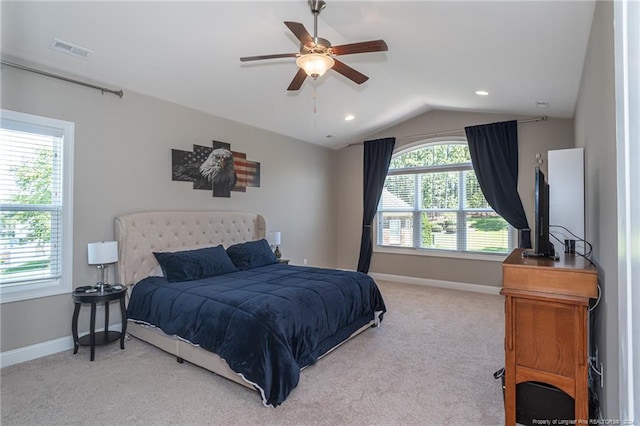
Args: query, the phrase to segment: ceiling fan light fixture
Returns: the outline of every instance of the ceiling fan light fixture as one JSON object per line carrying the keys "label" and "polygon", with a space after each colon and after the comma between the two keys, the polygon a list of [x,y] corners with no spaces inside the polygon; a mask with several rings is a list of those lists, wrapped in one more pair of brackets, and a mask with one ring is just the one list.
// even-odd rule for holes
{"label": "ceiling fan light fixture", "polygon": [[303,55],[297,58],[296,62],[297,66],[304,70],[307,75],[315,79],[324,75],[326,71],[334,66],[335,62],[333,58],[327,54],[315,53],[311,53],[309,54]]}

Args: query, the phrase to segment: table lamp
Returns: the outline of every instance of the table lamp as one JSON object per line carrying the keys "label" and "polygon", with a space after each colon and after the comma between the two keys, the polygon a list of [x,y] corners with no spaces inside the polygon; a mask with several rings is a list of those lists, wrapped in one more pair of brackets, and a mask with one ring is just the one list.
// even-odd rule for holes
{"label": "table lamp", "polygon": [[117,241],[104,241],[100,242],[88,243],[88,264],[97,265],[99,272],[99,280],[95,287],[101,291],[108,287],[106,269],[110,263],[114,263],[118,261],[118,248]]}
{"label": "table lamp", "polygon": [[273,231],[268,233],[267,234],[267,240],[272,248],[275,247],[274,253],[276,258],[279,259],[281,258],[281,253],[279,249],[279,245],[281,244],[281,232],[279,231]]}

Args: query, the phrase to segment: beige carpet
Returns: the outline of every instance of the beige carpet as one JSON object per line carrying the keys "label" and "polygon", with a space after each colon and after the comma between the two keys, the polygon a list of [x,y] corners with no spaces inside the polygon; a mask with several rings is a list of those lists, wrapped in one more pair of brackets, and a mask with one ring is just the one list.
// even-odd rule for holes
{"label": "beige carpet", "polygon": [[57,354],[1,369],[1,425],[177,425],[247,425],[251,424],[302,425],[504,425],[501,385],[491,375],[503,365],[503,297],[392,283],[379,282],[388,310],[381,328],[368,330],[302,372],[299,385],[282,405],[276,408],[264,408],[258,394],[239,385],[187,363],[178,364],[174,357],[135,339],[128,339],[124,352],[117,343],[96,348],[96,361],[89,362],[89,347],[82,347],[76,356],[71,351]]}

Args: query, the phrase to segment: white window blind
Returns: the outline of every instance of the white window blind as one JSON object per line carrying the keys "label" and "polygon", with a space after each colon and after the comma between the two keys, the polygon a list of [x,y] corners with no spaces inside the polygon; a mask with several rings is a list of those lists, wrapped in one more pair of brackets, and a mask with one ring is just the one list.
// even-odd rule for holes
{"label": "white window blind", "polygon": [[65,229],[70,213],[70,194],[66,194],[70,189],[65,187],[64,170],[65,138],[73,138],[68,133],[73,130],[72,123],[62,122],[61,126],[46,125],[58,121],[3,110],[0,120],[0,146],[2,154],[0,158],[0,288],[6,301],[7,290],[15,291],[36,284],[42,289],[48,286],[53,288],[60,287],[65,266],[64,250],[71,251],[71,243],[65,248],[65,241],[69,241],[70,229]]}
{"label": "white window blind", "polygon": [[481,191],[471,162],[467,144],[458,142],[424,143],[405,152],[397,153],[392,159],[378,208],[377,223],[377,244],[381,247],[394,247],[467,253],[508,253],[512,248],[512,229],[488,204]]}

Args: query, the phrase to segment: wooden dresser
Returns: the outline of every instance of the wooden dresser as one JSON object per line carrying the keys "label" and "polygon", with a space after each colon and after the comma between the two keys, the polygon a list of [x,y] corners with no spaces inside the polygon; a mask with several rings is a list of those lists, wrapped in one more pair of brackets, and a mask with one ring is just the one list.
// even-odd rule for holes
{"label": "wooden dresser", "polygon": [[559,260],[523,257],[523,249],[515,249],[502,264],[503,276],[503,286],[501,293],[505,298],[505,425],[514,426],[516,421],[516,384],[528,381],[542,382],[559,388],[575,400],[575,416],[577,420],[588,421],[588,314],[589,298],[597,298],[597,270],[589,261],[578,255],[561,255]]}

